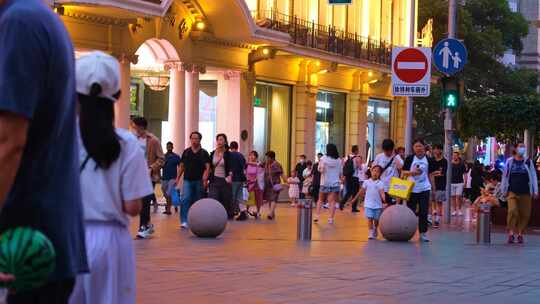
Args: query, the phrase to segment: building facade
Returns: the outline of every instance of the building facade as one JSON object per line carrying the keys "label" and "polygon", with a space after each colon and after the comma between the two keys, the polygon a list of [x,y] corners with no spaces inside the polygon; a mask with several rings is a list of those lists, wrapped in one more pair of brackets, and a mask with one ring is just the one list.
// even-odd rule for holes
{"label": "building facade", "polygon": [[115,55],[121,63],[123,95],[116,109],[118,127],[127,127],[130,115],[142,115],[150,121],[150,130],[165,142],[172,141],[179,151],[189,144],[189,134],[198,129],[203,135],[203,146],[211,151],[216,133],[226,133],[230,140],[238,141],[244,154],[253,149],[262,154],[268,150],[274,150],[279,161],[287,168],[292,167],[298,156],[304,153],[310,160],[329,143],[335,143],[343,156],[354,144],[360,145],[362,154],[372,156],[379,151],[382,139],[391,137],[400,145],[404,145],[406,99],[391,96],[390,79],[391,47],[409,45],[411,23],[417,23],[411,16],[411,0],[353,0],[351,5],[329,5],[327,0],[120,0],[56,0],[51,3],[64,22],[74,42],[77,56],[92,50],[102,50]]}

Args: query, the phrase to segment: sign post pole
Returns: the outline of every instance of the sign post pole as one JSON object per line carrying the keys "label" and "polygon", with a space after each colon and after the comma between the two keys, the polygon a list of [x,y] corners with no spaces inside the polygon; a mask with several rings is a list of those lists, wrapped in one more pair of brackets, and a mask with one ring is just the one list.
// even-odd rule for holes
{"label": "sign post pole", "polygon": [[[452,129],[453,129],[452,124],[453,115],[451,108],[447,107],[445,110],[445,119],[444,123],[445,129],[445,156],[446,156],[448,165],[447,170],[446,190],[445,197],[446,199],[444,207],[444,224],[451,224],[451,192],[452,170]],[[456,20],[456,0],[449,0],[448,30],[448,38],[454,38],[456,28],[455,24]]]}

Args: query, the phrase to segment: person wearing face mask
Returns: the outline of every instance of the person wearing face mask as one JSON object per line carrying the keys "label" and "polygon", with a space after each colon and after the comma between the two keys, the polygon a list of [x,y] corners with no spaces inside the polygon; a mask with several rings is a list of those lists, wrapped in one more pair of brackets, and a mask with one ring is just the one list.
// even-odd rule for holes
{"label": "person wearing face mask", "polygon": [[[303,172],[307,167],[306,160],[306,156],[304,155],[300,155],[299,160],[300,161],[296,164],[295,169],[297,176],[300,181],[299,186],[300,189],[302,189],[304,180]],[[302,193],[300,193],[300,199],[304,199],[305,197],[306,196]]]}
{"label": "person wearing face mask", "polygon": [[514,243],[517,235],[517,242],[521,244],[525,242],[523,235],[530,219],[533,197],[538,197],[538,182],[534,162],[526,157],[526,147],[522,142],[515,145],[514,156],[507,160],[504,169],[501,186],[502,193],[507,197],[508,205],[507,223],[508,235],[508,244]]}

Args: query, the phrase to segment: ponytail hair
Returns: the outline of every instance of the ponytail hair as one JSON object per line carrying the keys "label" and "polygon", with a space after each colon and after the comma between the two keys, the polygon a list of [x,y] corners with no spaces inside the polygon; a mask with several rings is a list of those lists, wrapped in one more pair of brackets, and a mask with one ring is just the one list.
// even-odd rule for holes
{"label": "ponytail hair", "polygon": [[82,141],[89,157],[93,159],[99,168],[104,169],[108,169],[119,157],[121,150],[120,140],[114,128],[114,108],[113,101],[107,98],[98,97],[102,90],[100,84],[94,83],[91,88],[90,95],[77,94],[80,106],[79,120],[79,124]]}

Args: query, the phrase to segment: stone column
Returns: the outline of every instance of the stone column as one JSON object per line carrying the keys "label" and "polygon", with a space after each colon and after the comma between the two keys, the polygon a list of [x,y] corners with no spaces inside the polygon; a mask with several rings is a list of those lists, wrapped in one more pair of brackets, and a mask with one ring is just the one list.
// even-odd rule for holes
{"label": "stone column", "polygon": [[366,80],[366,72],[362,72],[358,71],[353,74],[353,81],[352,90],[349,94],[349,113],[350,117],[349,124],[349,147],[353,145],[358,145],[361,157],[362,155],[366,159],[367,155],[367,108],[369,96],[368,92],[369,86]]}
{"label": "stone column", "polygon": [[170,75],[169,102],[168,119],[171,137],[171,140],[175,147],[176,153],[181,153],[185,147],[185,128],[186,124],[185,109],[186,89],[185,84],[185,71],[182,65],[179,63],[171,63],[165,66],[169,71]]}
{"label": "stone column", "polygon": [[[253,87],[255,83],[255,77],[253,72],[227,71],[218,79],[217,125],[217,132],[227,134],[229,141],[237,141],[239,144],[239,150],[247,155],[251,150],[253,146]],[[242,134],[243,130],[247,134],[247,138],[243,139]]]}
{"label": "stone column", "polygon": [[185,138],[186,146],[189,146],[189,136],[193,131],[197,131],[199,127],[199,73],[205,73],[205,67],[201,65],[186,65],[186,89],[185,124]]}
{"label": "stone column", "polygon": [[120,128],[128,129],[130,120],[130,96],[131,80],[130,63],[137,63],[137,56],[135,55],[120,54],[120,55],[115,56],[118,60],[120,65],[121,81],[120,88],[121,86],[121,95],[119,99],[115,104],[115,127]]}
{"label": "stone column", "polygon": [[[253,121],[254,113],[253,103],[254,93],[254,88],[256,81],[256,77],[254,72],[245,72],[241,74],[240,81],[240,129],[240,139],[239,143],[240,147],[240,151],[246,156],[253,148],[253,132],[254,119]],[[242,133],[247,133],[247,138],[243,139],[242,137]]]}
{"label": "stone column", "polygon": [[296,126],[295,143],[295,150],[296,156],[292,159],[295,160],[302,154],[306,155],[307,159],[315,159],[316,117],[316,102],[317,88],[307,85],[298,85],[296,89],[296,100],[294,121]]}

